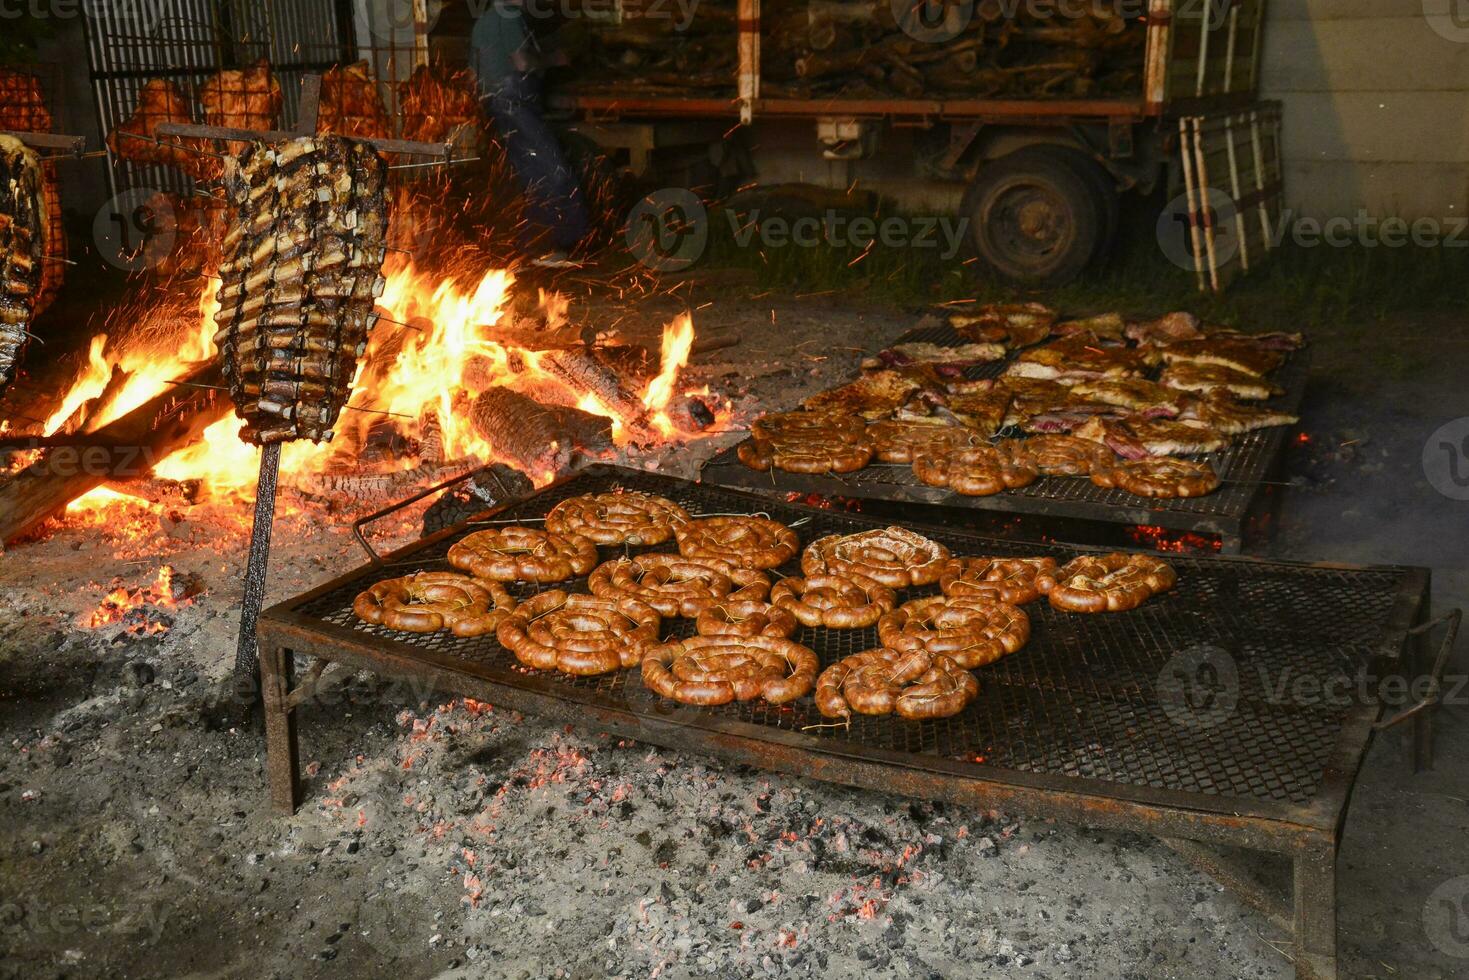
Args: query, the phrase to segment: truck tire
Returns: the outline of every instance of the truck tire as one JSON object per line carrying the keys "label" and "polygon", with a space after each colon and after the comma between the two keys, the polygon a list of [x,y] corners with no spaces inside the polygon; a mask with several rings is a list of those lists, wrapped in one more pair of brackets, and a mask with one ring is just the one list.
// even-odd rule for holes
{"label": "truck tire", "polygon": [[1064,146],[1057,146],[1067,160],[1091,186],[1100,206],[1101,229],[1092,261],[1095,266],[1105,264],[1115,243],[1120,223],[1121,200],[1120,195],[1114,180],[1098,162],[1079,148]]}
{"label": "truck tire", "polygon": [[1062,147],[1033,146],[1020,150],[982,166],[965,196],[961,213],[968,221],[968,239],[982,265],[997,276],[1022,285],[1053,286],[1073,281],[1092,260],[1103,232],[1104,205],[1094,186],[1068,159]]}

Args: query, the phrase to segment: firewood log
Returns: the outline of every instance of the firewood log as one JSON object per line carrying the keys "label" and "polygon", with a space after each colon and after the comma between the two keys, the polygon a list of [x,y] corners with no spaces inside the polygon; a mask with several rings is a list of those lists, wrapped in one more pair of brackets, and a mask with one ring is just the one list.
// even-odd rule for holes
{"label": "firewood log", "polygon": [[469,412],[470,423],[490,445],[496,456],[511,463],[527,475],[542,477],[566,471],[577,452],[598,453],[612,447],[610,420],[572,408],[542,405],[532,398],[504,387],[496,387],[486,391],[475,399]]}

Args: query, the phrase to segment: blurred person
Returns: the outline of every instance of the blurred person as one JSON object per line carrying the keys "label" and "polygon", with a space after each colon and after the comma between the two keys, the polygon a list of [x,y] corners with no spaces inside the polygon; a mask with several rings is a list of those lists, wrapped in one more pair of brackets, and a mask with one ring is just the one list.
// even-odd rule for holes
{"label": "blurred person", "polygon": [[495,0],[477,18],[471,35],[469,64],[475,75],[482,105],[493,120],[509,162],[523,190],[526,203],[522,245],[540,254],[531,263],[552,268],[575,266],[570,254],[588,234],[588,217],[583,190],[558,141],[543,118],[541,96],[544,71],[549,61],[527,23],[523,0]]}

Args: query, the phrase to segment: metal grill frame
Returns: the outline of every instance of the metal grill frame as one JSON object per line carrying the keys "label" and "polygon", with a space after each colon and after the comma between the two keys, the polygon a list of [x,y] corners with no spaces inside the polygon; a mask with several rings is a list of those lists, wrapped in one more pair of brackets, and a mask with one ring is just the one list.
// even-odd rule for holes
{"label": "metal grill frame", "polygon": [[[772,494],[791,492],[920,503],[997,512],[1078,519],[1110,524],[1148,525],[1218,537],[1224,554],[1240,554],[1247,522],[1276,471],[1291,426],[1277,426],[1238,436],[1221,452],[1191,457],[1211,462],[1224,483],[1216,492],[1197,498],[1149,499],[1118,490],[1097,487],[1084,478],[1042,477],[1027,487],[982,497],[970,497],[920,483],[906,464],[875,464],[849,474],[815,475],[752,470],[737,459],[737,446],[723,451],[704,464],[699,478],[704,482]],[[1261,404],[1298,415],[1309,368],[1309,353],[1304,349],[1292,352],[1274,379],[1286,393]],[[953,347],[965,342],[951,327],[941,324],[918,327],[901,336],[894,344],[918,341]],[[1010,358],[967,369],[964,376],[970,380],[1000,376]],[[1006,429],[997,435],[1018,436],[1024,433]]]}
{"label": "metal grill frame", "polygon": [[[467,523],[442,531],[265,612],[259,628],[267,732],[268,774],[273,805],[280,814],[294,813],[300,794],[296,714],[309,701],[323,669],[332,662],[410,681],[419,686],[469,696],[545,717],[678,750],[706,752],[729,761],[852,786],[984,808],[998,808],[1100,828],[1156,835],[1298,937],[1297,976],[1335,977],[1335,854],[1350,794],[1383,707],[1376,702],[1357,703],[1343,710],[1333,743],[1323,757],[1315,792],[1304,802],[1275,802],[1006,769],[737,720],[726,709],[690,709],[657,699],[610,696],[592,685],[521,668],[502,650],[502,664],[478,664],[422,646],[422,638],[395,639],[389,630],[332,623],[307,608],[331,594],[348,595],[386,576],[429,564],[470,527]],[[1342,578],[1372,572],[1393,583],[1381,596],[1386,608],[1380,632],[1362,640],[1373,662],[1394,673],[1411,671],[1423,647],[1410,630],[1428,616],[1427,569],[1310,565],[1237,557],[1177,558],[1183,569],[1259,569],[1260,576],[1316,573]],[[883,524],[869,518],[770,502],[753,495],[600,465],[476,517],[482,521],[515,508],[550,507],[546,495],[594,492],[624,482],[686,498],[703,494],[742,498],[751,513],[763,511],[788,522],[804,517],[836,521],[852,529]],[[1213,845],[1244,847],[1283,855],[1294,864],[1294,906],[1269,892]],[[919,531],[964,544],[970,553],[1018,553],[1017,543],[919,526]],[[294,658],[302,654],[316,659],[302,684],[294,681]],[[1106,615],[1088,618],[1102,631],[1111,627]],[[1030,647],[1009,658],[1020,664]],[[1056,548],[1036,544],[1038,554]],[[1128,747],[1100,745],[1102,752]]]}

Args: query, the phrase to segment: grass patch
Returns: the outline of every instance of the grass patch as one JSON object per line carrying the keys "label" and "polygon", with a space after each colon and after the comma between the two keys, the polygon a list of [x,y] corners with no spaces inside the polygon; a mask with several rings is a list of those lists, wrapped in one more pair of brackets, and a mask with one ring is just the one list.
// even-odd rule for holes
{"label": "grass patch", "polygon": [[813,247],[762,244],[758,234],[742,244],[736,240],[728,212],[713,210],[704,268],[743,268],[753,270],[759,289],[796,296],[831,295],[866,305],[904,309],[964,298],[988,302],[1038,299],[1069,313],[1093,313],[1111,310],[1140,315],[1185,308],[1211,320],[1257,329],[1304,330],[1347,323],[1366,323],[1404,313],[1463,311],[1469,308],[1469,247],[1304,247],[1287,241],[1262,268],[1235,280],[1222,296],[1197,291],[1194,274],[1172,265],[1155,243],[1152,221],[1143,207],[1126,216],[1114,251],[1104,266],[1065,286],[1048,290],[1022,289],[979,277],[964,252],[946,259],[940,247],[888,246],[875,241],[868,247],[824,242]]}

